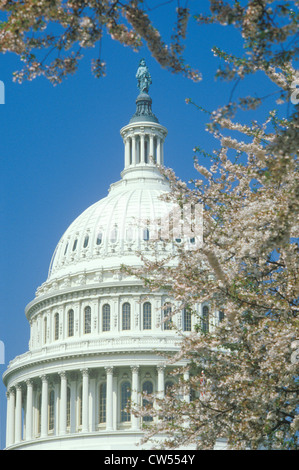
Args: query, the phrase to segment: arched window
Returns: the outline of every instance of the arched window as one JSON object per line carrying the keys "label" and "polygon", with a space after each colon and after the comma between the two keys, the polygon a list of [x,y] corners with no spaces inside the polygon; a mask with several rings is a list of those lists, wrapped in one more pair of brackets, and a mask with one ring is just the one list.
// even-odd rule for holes
{"label": "arched window", "polygon": [[87,334],[91,333],[91,309],[88,305],[84,310],[84,333]]}
{"label": "arched window", "polygon": [[[148,395],[152,395],[153,393],[153,384],[152,382],[148,380],[149,381],[145,381],[142,386],[142,392],[147,394]],[[143,419],[144,422],[149,422],[153,421],[153,417],[151,416],[144,416]],[[145,398],[143,398],[143,407],[149,406],[153,405]]]}
{"label": "arched window", "polygon": [[68,247],[68,242],[67,242],[65,247],[64,254],[65,255],[66,255]]}
{"label": "arched window", "polygon": [[104,304],[102,310],[102,331],[110,331],[110,305],[108,304]]}
{"label": "arched window", "polygon": [[127,410],[131,397],[131,385],[129,381],[126,381],[121,384],[121,422],[127,422],[131,420],[131,415]]}
{"label": "arched window", "polygon": [[151,303],[149,302],[145,302],[143,305],[143,329],[146,330],[150,330],[151,328],[152,319],[151,318]]}
{"label": "arched window", "polygon": [[55,340],[58,340],[59,338],[59,313],[55,313],[54,320],[54,336]]}
{"label": "arched window", "polygon": [[191,312],[188,308],[184,308],[183,311],[183,331],[191,331]]}
{"label": "arched window", "polygon": [[209,308],[208,306],[204,306],[202,310],[202,330],[204,333],[208,333],[209,331]]}
{"label": "arched window", "polygon": [[171,314],[172,310],[170,305],[166,304],[166,306],[164,306],[163,312],[163,316],[165,320],[164,319],[163,325],[163,329],[166,330],[171,330],[172,328],[172,323]]}
{"label": "arched window", "polygon": [[148,228],[145,228],[143,231],[143,240],[145,241],[149,241],[150,237],[150,233]]}
{"label": "arched window", "polygon": [[113,229],[111,231],[110,236],[110,240],[112,243],[116,243],[118,235],[117,227],[113,227]]}
{"label": "arched window", "polygon": [[103,237],[102,232],[98,232],[96,243],[98,245],[100,245],[102,242]]}
{"label": "arched window", "polygon": [[70,387],[67,387],[67,414],[66,412],[67,427],[70,427],[71,419],[71,391]]}
{"label": "arched window", "polygon": [[99,408],[99,424],[105,423],[106,421],[106,381],[105,383],[101,383],[99,387],[99,400],[98,404]]}
{"label": "arched window", "polygon": [[49,394],[48,414],[48,429],[49,431],[53,431],[54,429],[54,390],[51,390]]}
{"label": "arched window", "polygon": [[89,240],[89,235],[86,235],[84,239],[83,248],[86,248],[88,246]]}
{"label": "arched window", "polygon": [[130,308],[130,304],[126,302],[126,303],[123,304],[122,309],[122,330],[130,330],[131,326],[131,317]]}
{"label": "arched window", "polygon": [[78,240],[76,239],[75,238],[73,245],[72,251],[75,251],[76,249]]}
{"label": "arched window", "polygon": [[74,336],[74,312],[72,309],[68,311],[68,336],[70,337]]}

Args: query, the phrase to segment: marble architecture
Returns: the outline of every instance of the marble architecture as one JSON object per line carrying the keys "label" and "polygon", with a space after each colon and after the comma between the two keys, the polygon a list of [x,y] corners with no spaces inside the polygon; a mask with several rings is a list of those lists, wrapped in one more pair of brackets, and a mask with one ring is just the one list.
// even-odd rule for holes
{"label": "marble architecture", "polygon": [[[59,241],[51,261],[47,280],[37,289],[35,298],[30,302],[25,311],[30,327],[29,350],[11,361],[3,376],[7,391],[7,426],[6,449],[50,450],[79,449],[134,449],[142,436],[142,420],[129,413],[126,405],[130,401],[140,404],[142,391],[163,395],[173,379],[170,375],[171,367],[164,361],[163,354],[177,351],[179,338],[170,321],[161,322],[164,312],[163,305],[171,300],[162,292],[149,293],[139,279],[119,273],[120,264],[139,266],[141,262],[135,250],[149,251],[149,229],[139,221],[162,220],[168,209],[159,196],[170,190],[168,184],[156,168],[155,163],[164,164],[164,147],[167,130],[152,112],[152,101],[148,93],[150,77],[144,61],[137,77],[140,92],[136,101],[136,111],[130,121],[120,131],[124,144],[124,168],[119,181],[111,185],[108,195],[85,210],[69,227]],[[191,331],[193,320],[185,310],[173,317],[172,322],[185,331]],[[199,312],[208,315],[208,305],[198,305]],[[146,72],[142,80],[142,66]]]}

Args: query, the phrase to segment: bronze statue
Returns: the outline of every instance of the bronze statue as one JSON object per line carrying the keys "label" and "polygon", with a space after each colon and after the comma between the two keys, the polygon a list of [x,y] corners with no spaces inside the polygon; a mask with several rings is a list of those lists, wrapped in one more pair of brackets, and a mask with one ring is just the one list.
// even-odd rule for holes
{"label": "bronze statue", "polygon": [[151,76],[149,72],[144,59],[141,59],[139,65],[136,75],[137,81],[137,86],[140,91],[140,93],[148,93],[149,89],[149,87],[152,83]]}

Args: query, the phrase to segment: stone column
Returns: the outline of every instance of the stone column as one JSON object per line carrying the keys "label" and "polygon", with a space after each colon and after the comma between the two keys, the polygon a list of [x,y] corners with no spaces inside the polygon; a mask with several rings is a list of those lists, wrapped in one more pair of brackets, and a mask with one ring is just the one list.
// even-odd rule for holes
{"label": "stone column", "polygon": [[60,375],[60,414],[59,433],[60,435],[64,435],[66,434],[67,420],[67,415],[66,417],[67,411],[67,381],[66,374],[63,370],[59,375]]}
{"label": "stone column", "polygon": [[[190,389],[188,393],[188,391],[185,391],[184,396],[184,401],[188,403],[190,403]],[[189,382],[190,375],[189,371],[185,371],[187,372],[184,372],[184,382]]]}
{"label": "stone column", "polygon": [[57,436],[58,435],[60,423],[59,424],[60,408],[60,380],[55,375],[54,384],[54,424],[53,435]]}
{"label": "stone column", "polygon": [[157,164],[160,165],[162,164],[161,159],[161,141],[160,137],[157,137]]}
{"label": "stone column", "polygon": [[10,389],[9,394],[10,392],[10,402],[9,421],[9,445],[13,445],[15,441],[15,389]]}
{"label": "stone column", "polygon": [[140,163],[143,164],[145,163],[145,138],[144,134],[141,134],[140,137]]}
{"label": "stone column", "polygon": [[76,429],[76,376],[73,374],[70,379],[71,380],[70,389],[70,433],[74,433]]}
{"label": "stone column", "polygon": [[165,367],[164,365],[160,365],[157,367],[158,371],[158,394],[157,394],[159,399],[163,399],[165,393],[164,390],[164,375]]}
{"label": "stone column", "polygon": [[83,369],[82,372],[82,432],[87,433],[89,430],[89,425],[88,421],[89,413],[88,409],[89,407],[89,373],[88,369]]}
{"label": "stone column", "polygon": [[46,437],[48,433],[48,380],[46,375],[42,376],[42,389],[41,410],[41,437]]}
{"label": "stone column", "polygon": [[152,157],[153,161],[154,159],[154,135],[152,134],[150,134],[150,138],[149,151],[149,157]]}
{"label": "stone column", "polygon": [[94,432],[96,429],[96,420],[95,422],[96,414],[96,407],[95,405],[97,393],[96,395],[96,379],[94,376],[90,379],[89,394],[89,428],[90,432]]}
{"label": "stone column", "polygon": [[[138,406],[139,406],[139,366],[133,366],[131,367],[132,373],[132,388],[131,399],[133,407]],[[140,419],[139,417],[135,417],[133,413],[132,412],[131,417],[132,429],[136,430],[141,428],[140,427]]]}
{"label": "stone column", "polygon": [[113,430],[113,367],[107,367],[105,368],[106,372],[106,430],[109,431]]}
{"label": "stone column", "polygon": [[33,413],[33,385],[31,380],[27,380],[26,385],[27,383],[27,390],[26,411],[26,440],[31,440],[32,438],[32,433]]}
{"label": "stone column", "polygon": [[135,166],[136,164],[136,138],[134,134],[132,137],[132,165]]}
{"label": "stone column", "polygon": [[7,407],[6,426],[6,447],[9,447],[11,444],[11,406],[12,396],[12,392],[8,390],[6,393],[7,401]]}
{"label": "stone column", "polygon": [[15,423],[15,442],[17,443],[21,441],[22,439],[22,389],[21,384],[17,384],[16,389],[16,402]]}
{"label": "stone column", "polygon": [[127,137],[125,139],[125,168],[128,168],[130,164],[130,139],[131,138]]}
{"label": "stone column", "polygon": [[10,416],[10,395],[9,391],[6,391],[6,428],[6,447],[8,447],[10,445],[9,440],[10,429],[10,424],[9,420]]}

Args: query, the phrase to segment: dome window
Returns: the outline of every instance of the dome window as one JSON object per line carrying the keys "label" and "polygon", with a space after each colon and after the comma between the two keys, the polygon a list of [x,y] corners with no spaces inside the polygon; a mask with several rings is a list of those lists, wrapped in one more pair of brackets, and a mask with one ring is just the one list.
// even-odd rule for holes
{"label": "dome window", "polygon": [[48,431],[54,431],[54,427],[55,411],[55,401],[54,390],[51,390],[49,394],[48,416]]}
{"label": "dome window", "polygon": [[123,304],[122,309],[122,330],[130,330],[131,328],[131,311],[130,304],[126,302],[126,303]]}
{"label": "dome window", "polygon": [[54,339],[57,340],[59,339],[59,313],[55,313],[54,320]]}
{"label": "dome window", "polygon": [[150,236],[149,229],[147,228],[143,230],[143,240],[145,241],[149,241]]}
{"label": "dome window", "polygon": [[67,327],[68,333],[68,337],[70,337],[74,336],[74,313],[73,309],[72,309],[68,311],[68,323]]}
{"label": "dome window", "polygon": [[88,305],[84,310],[84,333],[87,334],[91,333],[91,309]]}
{"label": "dome window", "polygon": [[76,249],[78,240],[76,238],[75,241],[74,240],[72,251],[75,251]]}
{"label": "dome window", "polygon": [[171,317],[172,313],[172,309],[170,305],[168,304],[166,304],[163,309],[164,310],[163,315],[164,319],[163,326],[163,330],[171,330],[172,328],[172,319]]}
{"label": "dome window", "polygon": [[131,385],[129,381],[126,381],[121,384],[121,422],[126,422],[131,421],[131,416],[127,409],[131,399]]}
{"label": "dome window", "polygon": [[88,245],[89,241],[89,235],[86,235],[84,241],[83,246],[85,249]]}
{"label": "dome window", "polygon": [[68,242],[67,242],[65,247],[64,254],[65,255],[66,255],[68,248]]}
{"label": "dome window", "polygon": [[183,325],[183,331],[191,331],[191,313],[190,309],[186,308],[184,308],[182,313]]}
{"label": "dome window", "polygon": [[110,331],[110,306],[109,304],[105,304],[102,309],[102,330],[105,331]]}
{"label": "dome window", "polygon": [[103,237],[102,232],[99,232],[97,236],[96,244],[99,245],[103,242],[102,241]]}
{"label": "dome window", "polygon": [[203,333],[209,333],[209,308],[208,306],[204,306],[202,309],[202,320],[201,324]]}
{"label": "dome window", "polygon": [[145,302],[143,305],[143,329],[146,330],[150,330],[152,321],[151,320],[151,303],[149,302]]}
{"label": "dome window", "polygon": [[[147,380],[143,383],[142,388],[143,394],[149,395],[153,394],[153,384],[152,382]],[[143,398],[143,407],[152,407],[152,403],[145,398]],[[153,421],[153,417],[149,415],[143,417],[143,422],[148,422]]]}
{"label": "dome window", "polygon": [[118,228],[114,227],[111,232],[110,239],[111,242],[114,243],[117,241],[117,229]]}
{"label": "dome window", "polygon": [[106,421],[106,401],[107,389],[106,382],[104,382],[100,384],[99,389],[99,424],[105,423]]}

